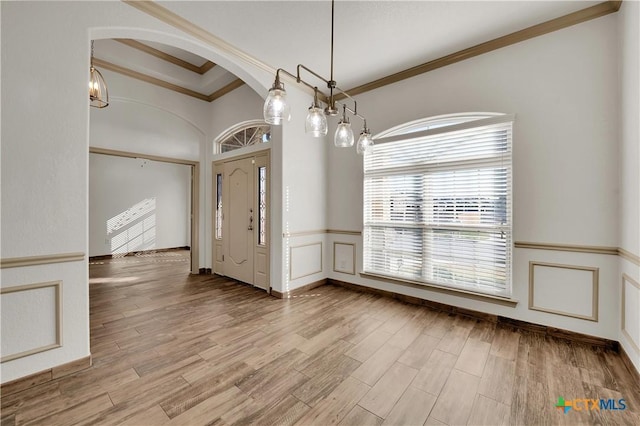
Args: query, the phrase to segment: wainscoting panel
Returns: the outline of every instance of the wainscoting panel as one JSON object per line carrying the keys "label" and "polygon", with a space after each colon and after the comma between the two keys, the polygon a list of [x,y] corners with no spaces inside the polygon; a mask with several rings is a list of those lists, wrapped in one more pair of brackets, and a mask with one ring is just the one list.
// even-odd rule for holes
{"label": "wainscoting panel", "polygon": [[0,291],[0,302],[2,315],[1,330],[1,357],[0,362],[6,362],[62,346],[62,308],[61,304],[62,281],[40,283],[3,288]]}
{"label": "wainscoting panel", "polygon": [[536,262],[529,262],[529,309],[593,321],[598,321],[598,292],[599,268],[589,267]]}
{"label": "wainscoting panel", "polygon": [[348,274],[355,275],[356,271],[356,247],[355,243],[337,242],[333,242],[333,271]]}
{"label": "wainscoting panel", "polygon": [[322,272],[323,268],[323,246],[321,241],[290,247],[289,251],[290,264],[289,279],[293,281],[294,280]]}
{"label": "wainscoting panel", "polygon": [[638,354],[640,354],[640,284],[627,275],[623,273],[622,284],[622,309],[621,328],[623,333]]}

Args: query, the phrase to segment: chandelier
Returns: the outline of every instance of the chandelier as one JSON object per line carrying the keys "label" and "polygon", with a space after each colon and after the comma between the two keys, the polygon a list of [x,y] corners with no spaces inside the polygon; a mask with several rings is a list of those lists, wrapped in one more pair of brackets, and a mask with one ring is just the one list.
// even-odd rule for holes
{"label": "chandelier", "polygon": [[[305,127],[306,133],[316,137],[326,136],[328,131],[327,116],[336,116],[339,112],[337,104],[342,104],[342,115],[339,121],[334,137],[334,144],[338,147],[352,147],[354,143],[354,135],[347,112],[363,121],[363,127],[356,146],[358,154],[362,154],[370,150],[374,143],[365,118],[358,113],[356,100],[338,87],[334,78],[334,0],[331,1],[331,53],[330,76],[328,80],[302,64],[297,65],[296,75],[281,68],[277,69],[273,85],[269,91],[263,107],[264,118],[266,122],[272,125],[280,125],[285,121],[290,121],[290,110],[284,86],[280,79],[280,73],[285,74],[295,79],[298,84],[303,84],[314,91],[314,97],[306,118]],[[328,96],[318,90],[317,86],[311,84],[301,78],[301,69],[325,83],[329,91]],[[337,92],[353,103],[352,107],[343,102],[337,102],[334,92]],[[326,106],[323,110],[321,106],[319,93],[323,97],[322,101]]]}
{"label": "chandelier", "polygon": [[109,99],[107,85],[101,73],[93,66],[94,48],[94,41],[91,39],[91,54],[90,69],[89,92],[90,106],[98,108],[103,108],[109,105]]}

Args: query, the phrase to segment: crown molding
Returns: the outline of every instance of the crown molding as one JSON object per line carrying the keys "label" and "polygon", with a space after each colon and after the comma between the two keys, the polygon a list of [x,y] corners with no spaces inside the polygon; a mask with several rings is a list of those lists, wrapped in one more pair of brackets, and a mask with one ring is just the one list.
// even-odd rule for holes
{"label": "crown molding", "polygon": [[[622,1],[606,1],[562,16],[509,34],[471,47],[384,77],[345,91],[351,96],[357,95],[395,83],[431,71],[505,47],[540,36],[609,14],[617,12],[621,5]],[[339,100],[346,97],[339,93],[335,98]]]}
{"label": "crown molding", "polygon": [[151,55],[168,62],[198,74],[202,75],[214,67],[216,64],[210,61],[206,61],[203,65],[197,66],[191,63],[152,47],[136,40],[130,39],[114,39],[115,41]]}
{"label": "crown molding", "polygon": [[105,69],[152,84],[205,101],[208,101],[208,96],[200,93],[165,81],[128,68],[106,61],[93,57],[93,63],[96,67]]}
{"label": "crown molding", "polygon": [[216,36],[186,19],[176,14],[168,9],[153,1],[147,0],[140,1],[136,0],[122,0],[123,2],[180,30],[210,45],[218,48],[239,58],[245,62],[274,75],[277,69],[256,58]]}
{"label": "crown molding", "polygon": [[208,101],[211,102],[240,87],[245,84],[241,79],[237,79],[218,90],[208,95]]}
{"label": "crown molding", "polygon": [[[227,42],[204,29],[155,2],[150,0],[120,0],[123,2],[189,35],[215,48],[235,57],[248,64],[275,76],[277,69]],[[281,79],[290,83],[297,83],[296,79],[286,74],[282,74]],[[310,94],[314,94],[313,90],[305,85],[301,85],[300,89]]]}
{"label": "crown molding", "polygon": [[165,81],[134,70],[94,57],[93,64],[98,68],[102,68],[161,87],[208,102],[211,102],[239,87],[245,84],[241,79],[237,79],[214,92],[208,95],[200,93],[184,87],[171,83]]}
{"label": "crown molding", "polygon": [[[345,91],[351,96],[361,94],[382,87],[452,64],[489,52],[587,21],[616,12],[620,9],[622,1],[606,1],[512,33],[410,68],[350,89]],[[231,54],[250,64],[275,75],[276,69],[232,45],[153,1],[121,0],[125,3],[166,23],[196,38]],[[345,96],[337,93],[335,100],[343,100]],[[296,81],[285,74],[282,78],[292,81]]]}

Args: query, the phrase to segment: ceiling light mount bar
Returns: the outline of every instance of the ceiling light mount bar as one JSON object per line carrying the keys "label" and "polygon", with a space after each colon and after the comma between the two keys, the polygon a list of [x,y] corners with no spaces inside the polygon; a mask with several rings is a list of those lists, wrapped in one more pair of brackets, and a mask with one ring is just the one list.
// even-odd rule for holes
{"label": "ceiling light mount bar", "polygon": [[[326,136],[328,129],[326,117],[338,115],[339,111],[335,104],[342,104],[342,115],[337,128],[334,139],[335,145],[339,147],[348,147],[353,146],[354,142],[353,134],[347,113],[359,118],[365,123],[360,135],[357,146],[357,153],[362,154],[370,149],[373,145],[371,134],[366,124],[366,119],[358,113],[357,101],[346,92],[338,87],[333,77],[334,73],[334,0],[332,0],[331,17],[331,70],[330,79],[326,79],[319,74],[302,64],[298,64],[295,75],[281,68],[277,69],[274,82],[269,92],[263,108],[264,118],[267,123],[274,125],[280,125],[285,121],[290,121],[290,108],[286,100],[286,92],[280,77],[280,72],[294,79],[299,84],[303,84],[314,91],[314,98],[308,113],[305,125],[306,132],[316,137]],[[301,76],[302,69],[318,79],[324,82],[329,90],[328,96],[318,90],[318,87],[304,80]],[[354,103],[352,108],[341,102],[336,101],[334,92],[338,92]],[[326,104],[326,108],[321,109],[318,94],[322,94],[322,102]]]}

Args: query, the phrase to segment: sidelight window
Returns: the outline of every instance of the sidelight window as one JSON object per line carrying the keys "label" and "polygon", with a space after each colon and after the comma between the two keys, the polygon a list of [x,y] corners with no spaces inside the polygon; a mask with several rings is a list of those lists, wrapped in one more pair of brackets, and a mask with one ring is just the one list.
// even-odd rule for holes
{"label": "sidelight window", "polygon": [[216,201],[215,224],[215,239],[222,239],[223,214],[222,205],[222,174],[218,173],[216,176]]}
{"label": "sidelight window", "polygon": [[266,230],[267,226],[266,221],[267,213],[266,208],[267,210],[267,180],[266,167],[258,167],[258,245],[266,245]]}

